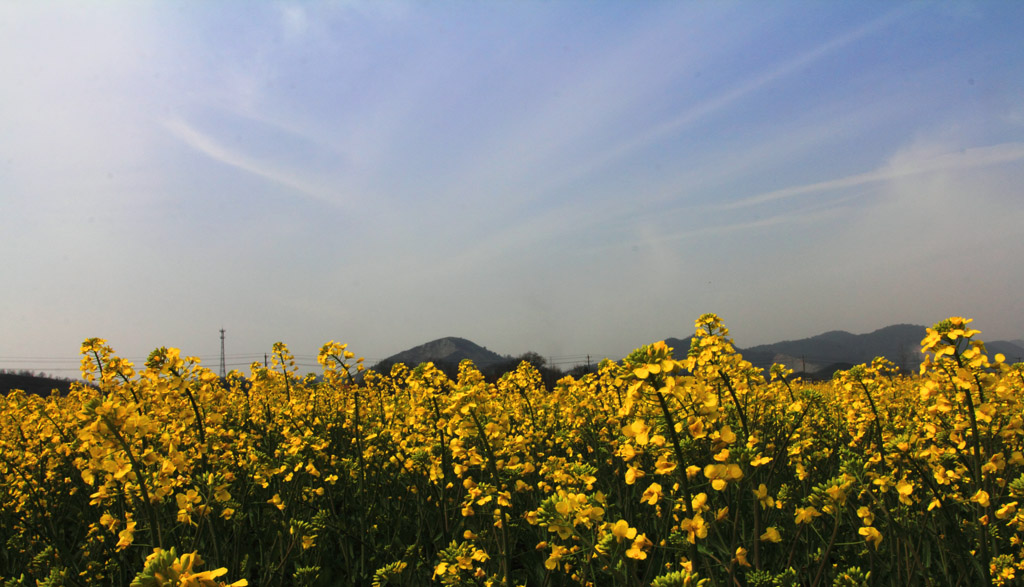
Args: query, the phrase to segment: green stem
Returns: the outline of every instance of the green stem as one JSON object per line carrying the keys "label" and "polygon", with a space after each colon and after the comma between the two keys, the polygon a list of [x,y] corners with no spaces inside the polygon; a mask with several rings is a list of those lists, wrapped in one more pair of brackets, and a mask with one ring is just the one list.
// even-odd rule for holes
{"label": "green stem", "polygon": [[[508,585],[508,580],[511,567],[511,554],[509,546],[508,525],[508,519],[506,507],[499,504],[502,517],[501,530],[501,546],[502,554],[501,565],[502,585]],[[501,490],[500,480],[495,463],[496,459],[486,435],[486,431],[477,415],[475,410],[470,409],[470,413],[478,431],[487,459],[488,469],[492,476],[492,483],[497,491]]]}
{"label": "green stem", "polygon": [[812,583],[812,587],[817,587],[821,580],[824,570],[828,563],[830,553],[835,543],[840,525],[839,518],[840,510],[835,506],[834,520],[835,520],[833,531],[826,549],[822,556],[822,559]]}
{"label": "green stem", "polygon": [[[666,400],[664,393],[657,391],[655,393],[658,398],[659,404],[666,421],[666,427],[673,446],[677,462],[677,471],[682,471],[679,476],[686,501],[684,505],[684,514],[691,514],[693,500],[685,467],[686,460],[683,453],[678,435],[675,429],[675,422]],[[697,564],[699,553],[695,542],[690,545],[690,557],[694,564]]]}
{"label": "green stem", "polygon": [[725,384],[737,408],[745,440],[749,438],[749,430],[744,406],[740,402],[737,394],[731,381],[730,377],[719,368],[718,371],[719,375]]}
{"label": "green stem", "polygon": [[185,393],[190,403],[196,418],[196,426],[201,446],[205,446],[206,442],[205,426],[204,419],[200,411],[200,409],[191,391],[188,386],[185,386]]}
{"label": "green stem", "polygon": [[109,416],[103,415],[102,419],[106,426],[110,430],[125,452],[132,468],[136,475],[138,481],[144,504],[151,526],[151,532],[155,534],[157,546],[162,549],[163,547],[161,528],[150,498],[144,475],[144,470],[138,462],[132,452],[128,444]]}
{"label": "green stem", "polygon": [[884,444],[881,427],[881,420],[877,408],[866,384],[861,380],[858,381],[868,399],[874,418],[873,427],[875,431],[876,440],[881,457],[882,464],[884,466],[886,459]]}
{"label": "green stem", "polygon": [[[965,394],[972,433],[972,443],[973,458],[971,464],[972,474],[977,488],[982,489],[984,485],[980,463],[981,457],[980,434],[976,416],[973,395],[969,388]],[[982,573],[986,584],[991,584],[989,547],[988,540],[987,527],[979,523],[977,531],[982,560],[981,565]],[[954,357],[959,368],[964,368],[960,352],[958,347],[954,347]],[[980,504],[976,504],[974,508],[980,512],[977,518],[981,518],[985,509]],[[979,397],[983,402],[984,397],[979,384]],[[955,389],[955,383],[952,376],[947,372]]]}
{"label": "green stem", "polygon": [[[439,426],[435,426],[439,437],[439,443],[441,455],[442,479],[440,485],[440,499],[443,524],[443,543],[447,544],[450,539],[450,533],[448,513],[447,485],[448,485],[450,467],[450,455],[443,428]],[[430,400],[432,404],[437,422],[441,421],[442,417],[435,397],[431,396]]]}

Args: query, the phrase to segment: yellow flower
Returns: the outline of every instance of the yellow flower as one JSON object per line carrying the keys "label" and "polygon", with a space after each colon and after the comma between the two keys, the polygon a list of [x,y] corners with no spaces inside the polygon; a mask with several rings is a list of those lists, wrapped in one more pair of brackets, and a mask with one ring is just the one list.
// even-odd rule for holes
{"label": "yellow flower", "polygon": [[731,444],[735,442],[737,438],[735,434],[732,430],[730,426],[726,425],[722,427],[719,433],[719,438],[727,444]]}
{"label": "yellow flower", "polygon": [[769,508],[774,506],[774,498],[768,494],[768,491],[766,485],[762,483],[756,490],[753,490],[754,495],[757,497],[762,508]]}
{"label": "yellow flower", "polygon": [[197,491],[193,489],[189,489],[186,493],[179,493],[175,495],[176,502],[179,509],[191,509],[192,505],[201,502],[202,500]]}
{"label": "yellow flower", "polygon": [[[203,560],[197,553],[193,552],[176,557],[168,566],[162,566],[156,573],[156,577],[161,585],[176,585],[182,587],[244,587],[248,585],[245,579],[234,582],[229,585],[215,580],[228,572],[224,567],[212,570],[199,572],[195,569],[203,565]],[[157,547],[146,560],[147,566],[153,563],[164,551]],[[172,557],[175,549],[171,550]]]}
{"label": "yellow flower", "polygon": [[779,543],[782,539],[781,535],[778,530],[774,527],[771,526],[765,529],[767,530],[760,536],[760,540],[775,543]]}
{"label": "yellow flower", "polygon": [[913,484],[905,480],[902,479],[896,483],[896,488],[899,495],[899,502],[909,505],[912,503],[910,496],[913,491]]}
{"label": "yellow flower", "polygon": [[971,497],[971,501],[978,503],[981,507],[985,507],[987,508],[990,504],[990,496],[986,491],[982,490],[978,490],[976,494]]}
{"label": "yellow flower", "polygon": [[802,480],[806,479],[809,475],[804,465],[800,463],[796,463],[795,470],[797,474],[797,478],[802,481]]}
{"label": "yellow flower", "polygon": [[650,427],[646,425],[643,419],[638,419],[628,426],[624,427],[622,430],[623,434],[629,438],[633,438],[636,443],[640,446],[646,445],[649,441],[649,435]]}
{"label": "yellow flower", "polygon": [[646,474],[640,469],[634,465],[630,465],[627,469],[625,476],[625,480],[626,484],[631,485],[635,483],[637,479],[638,479]]}
{"label": "yellow flower", "polygon": [[795,518],[795,524],[804,524],[813,522],[813,519],[822,515],[815,507],[811,506],[805,508],[797,508]]}
{"label": "yellow flower", "polygon": [[701,515],[697,514],[692,518],[685,518],[680,523],[680,528],[686,531],[688,540],[693,545],[698,538],[702,539],[707,537],[708,529]]}
{"label": "yellow flower", "polygon": [[657,483],[652,483],[645,491],[641,499],[641,503],[645,502],[651,505],[655,505],[662,495],[663,491],[662,486]]}
{"label": "yellow flower", "polygon": [[826,492],[833,501],[841,505],[845,503],[846,497],[845,485],[834,485],[827,488]]}
{"label": "yellow flower", "polygon": [[647,558],[646,550],[653,545],[649,539],[643,534],[639,534],[634,540],[631,546],[625,553],[626,557],[638,560],[643,560]]}
{"label": "yellow flower", "polygon": [[449,566],[447,562],[440,562],[435,567],[433,576],[435,577],[439,575],[444,576],[447,572]]}
{"label": "yellow flower", "polygon": [[874,520],[874,516],[870,509],[866,506],[861,506],[857,511],[857,515],[862,519],[865,525],[870,526]]}
{"label": "yellow flower", "polygon": [[719,509],[716,513],[716,521],[720,522],[728,516],[729,512],[729,507],[727,506]]}
{"label": "yellow flower", "polygon": [[703,472],[705,476],[712,481],[712,487],[716,490],[720,491],[726,488],[728,481],[739,480],[744,476],[738,464],[716,464],[714,465],[708,465],[704,468]]}
{"label": "yellow flower", "polygon": [[566,547],[556,544],[551,545],[552,551],[545,563],[545,567],[549,570],[555,570],[557,567],[560,560],[568,550]]}
{"label": "yellow flower", "polygon": [[279,494],[275,494],[271,499],[266,502],[273,505],[282,511],[285,509],[285,505],[282,500]]}
{"label": "yellow flower", "polygon": [[556,511],[563,516],[567,516],[571,508],[571,504],[568,499],[564,499],[558,501],[555,505]]}
{"label": "yellow flower", "polygon": [[693,497],[691,503],[691,507],[693,511],[699,513],[705,510],[707,507],[706,505],[708,497],[706,493],[702,492]]}
{"label": "yellow flower", "polygon": [[746,557],[747,553],[746,549],[742,547],[738,547],[735,553],[734,560],[740,565],[744,567],[749,567],[751,566]]}
{"label": "yellow flower", "polygon": [[109,530],[113,531],[117,524],[117,520],[112,516],[108,513],[101,514],[101,516],[99,521],[101,525],[105,526]]}
{"label": "yellow flower", "polygon": [[625,520],[620,519],[611,526],[612,533],[620,543],[624,539],[628,539],[632,540],[636,536],[637,532],[636,528],[631,528]]}
{"label": "yellow flower", "polygon": [[125,549],[133,543],[134,535],[134,530],[136,526],[136,522],[130,520],[127,524],[125,529],[118,533],[119,540],[116,545],[116,550],[120,551]]}
{"label": "yellow flower", "polygon": [[873,544],[876,550],[877,550],[879,544],[883,538],[880,532],[875,528],[871,526],[864,526],[857,531],[860,535],[864,536],[866,541]]}
{"label": "yellow flower", "polygon": [[663,454],[659,456],[659,457],[656,463],[656,474],[661,475],[667,475],[672,473],[677,467],[676,463],[670,461],[667,455]]}
{"label": "yellow flower", "polygon": [[697,439],[705,437],[706,433],[704,429],[704,424],[702,419],[698,417],[694,417],[692,422],[688,425],[688,430],[692,438]]}
{"label": "yellow flower", "polygon": [[1018,501],[1014,501],[1004,505],[995,512],[996,517],[999,519],[1006,519],[1014,515],[1017,509]]}

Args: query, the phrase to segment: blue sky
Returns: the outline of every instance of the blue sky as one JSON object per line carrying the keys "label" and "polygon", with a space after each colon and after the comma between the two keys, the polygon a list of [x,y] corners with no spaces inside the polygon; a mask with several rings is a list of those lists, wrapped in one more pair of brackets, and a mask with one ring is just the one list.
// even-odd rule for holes
{"label": "blue sky", "polygon": [[32,368],[73,376],[80,341],[102,336],[122,355],[139,361],[156,346],[176,346],[217,368],[220,327],[226,328],[228,361],[241,368],[283,340],[310,370],[319,344],[338,339],[371,361],[441,336],[463,336],[505,355],[534,350],[567,366],[585,356],[619,358],[640,344],[691,333],[694,319],[706,311],[721,314],[740,347],[838,330],[866,332],[894,323],[931,324],[952,315],[969,316],[987,340],[1024,338],[1024,192],[1024,4],[1015,2],[221,2],[4,2],[0,5],[0,254],[0,368]]}

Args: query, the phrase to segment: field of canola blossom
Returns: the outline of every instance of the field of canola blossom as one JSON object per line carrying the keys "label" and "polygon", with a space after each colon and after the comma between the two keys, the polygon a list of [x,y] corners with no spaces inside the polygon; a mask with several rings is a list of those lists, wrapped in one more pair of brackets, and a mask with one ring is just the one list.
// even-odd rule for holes
{"label": "field of canola blossom", "polygon": [[342,344],[328,343],[320,350],[323,378],[300,377],[285,345],[274,344],[272,366],[253,364],[250,376],[233,371],[226,381],[175,349],[157,349],[139,369],[116,356],[101,338],[82,345],[82,371],[91,385],[80,385],[64,397],[12,393],[0,401],[0,581],[1,585],[262,586],[295,585],[572,585],[621,586],[957,585],[1018,584],[1024,571],[1024,454],[1024,365],[989,356],[964,318],[949,318],[923,333],[921,372],[907,377],[882,358],[840,373],[826,385],[791,381],[780,365],[763,374],[737,354],[719,317],[709,314],[698,318],[692,348],[672,350],[660,342],[640,348],[618,363],[605,360],[596,374],[562,380],[546,391],[536,371],[526,363],[491,385],[467,362],[453,381],[429,364],[374,374]]}

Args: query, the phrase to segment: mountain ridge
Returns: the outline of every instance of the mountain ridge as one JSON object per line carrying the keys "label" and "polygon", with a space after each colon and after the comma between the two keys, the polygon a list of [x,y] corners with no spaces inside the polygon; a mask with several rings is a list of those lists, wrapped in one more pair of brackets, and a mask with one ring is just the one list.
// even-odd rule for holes
{"label": "mountain ridge", "polygon": [[[907,324],[892,324],[864,334],[855,334],[841,330],[831,330],[806,338],[735,348],[742,356],[756,367],[767,369],[774,363],[781,363],[803,377],[816,378],[830,377],[837,369],[847,369],[857,364],[868,363],[877,356],[883,356],[906,371],[915,371],[921,360],[920,343],[926,333],[926,326]],[[387,372],[392,364],[401,363],[412,366],[427,362],[454,369],[464,359],[469,359],[481,370],[502,370],[519,362],[513,355],[502,355],[465,338],[450,336],[436,339],[396,353],[378,362],[373,368]],[[45,396],[55,389],[60,393],[66,393],[71,381],[32,374],[7,372],[0,374],[0,395],[15,389]],[[990,357],[1000,352],[1011,363],[1024,361],[1024,339],[986,341],[985,346]],[[685,357],[693,335],[683,338],[669,337],[662,340],[675,351],[675,357]],[[525,353],[535,356],[543,362],[543,358],[535,353]]]}
{"label": "mountain ridge", "polygon": [[453,336],[447,336],[427,342],[394,354],[380,361],[377,365],[388,365],[402,363],[412,366],[427,362],[441,363],[458,365],[463,359],[470,359],[478,368],[482,368],[508,361],[510,357],[503,356],[467,339]]}
{"label": "mountain ridge", "polygon": [[[788,340],[736,349],[748,361],[757,367],[768,368],[774,363],[782,364],[803,376],[830,376],[835,370],[848,368],[854,365],[871,362],[875,357],[883,356],[905,371],[914,371],[921,362],[920,343],[926,335],[926,326],[901,323],[886,326],[865,334],[855,334],[841,330],[833,330],[802,339]],[[1011,362],[1024,361],[1024,346],[1012,341],[997,341],[985,342],[986,350],[991,357],[1000,352]],[[678,350],[688,349],[691,337],[684,339],[666,339],[666,343]]]}
{"label": "mountain ridge", "polygon": [[[782,364],[805,377],[830,377],[836,370],[849,368],[856,364],[869,363],[877,356],[884,357],[905,371],[915,371],[921,360],[920,343],[926,334],[926,326],[901,323],[885,326],[865,334],[856,334],[841,330],[831,330],[809,337],[746,347],[736,347],[737,351],[754,366],[766,369],[775,363]],[[454,365],[468,358],[480,369],[511,362],[513,357],[498,354],[467,339],[456,337],[443,337],[397,353],[381,361],[378,365],[388,366],[400,362],[411,366],[426,362]],[[993,341],[984,343],[990,356],[1000,353],[1004,354],[1009,362],[1024,360],[1024,344],[1015,344],[1020,341]],[[684,356],[690,346],[692,335],[682,339],[671,337],[663,339],[667,345],[674,348],[676,356]]]}

